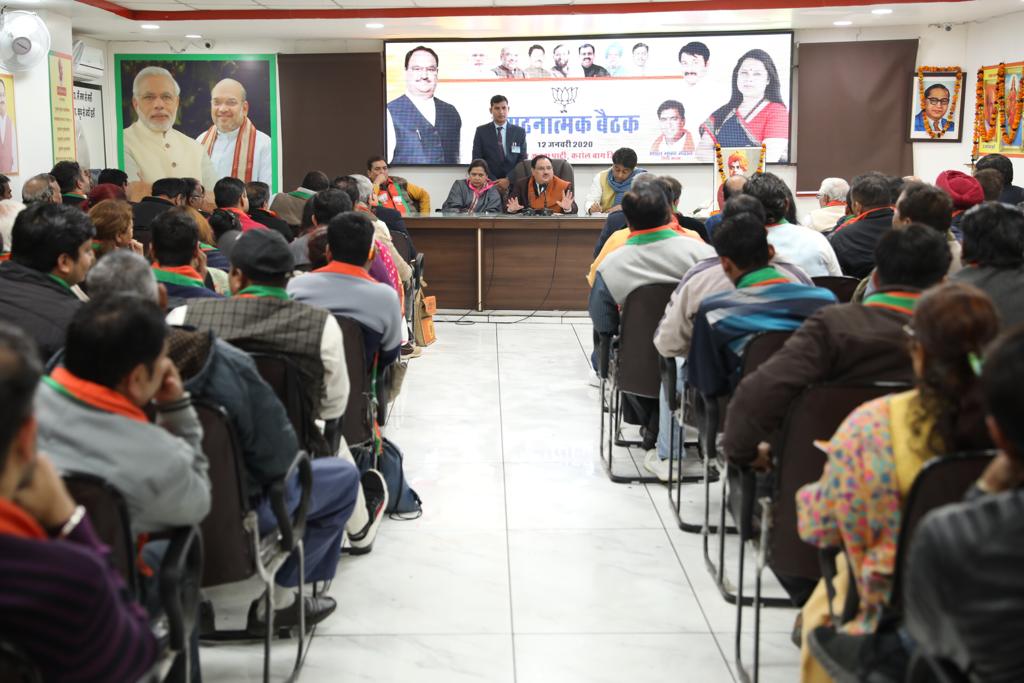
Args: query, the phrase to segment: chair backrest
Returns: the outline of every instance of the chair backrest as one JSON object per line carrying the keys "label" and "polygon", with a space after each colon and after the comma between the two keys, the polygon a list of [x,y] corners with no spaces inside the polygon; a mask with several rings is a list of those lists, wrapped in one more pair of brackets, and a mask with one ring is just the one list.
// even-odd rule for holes
{"label": "chair backrest", "polygon": [[326,444],[322,443],[322,436],[316,426],[313,410],[308,393],[302,390],[302,379],[298,368],[291,359],[283,355],[251,351],[250,355],[256,363],[259,374],[271,387],[285,408],[290,421],[303,448],[312,453],[318,454],[326,450]]}
{"label": "chair backrest", "polygon": [[900,531],[897,546],[896,565],[893,588],[889,603],[891,608],[898,611],[901,607],[902,593],[902,578],[914,532],[924,516],[934,509],[962,500],[969,487],[977,480],[995,455],[994,450],[958,453],[934,458],[926,462],[915,479],[904,503]]}
{"label": "chair backrest", "polygon": [[879,383],[858,385],[828,384],[813,386],[805,390],[791,406],[781,432],[773,442],[772,452],[775,456],[772,529],[768,560],[769,566],[778,573],[815,579],[821,575],[817,549],[801,540],[797,533],[796,492],[801,487],[820,478],[827,457],[812,442],[830,439],[847,415],[863,403],[895,391],[907,389],[904,385]]}
{"label": "chair backrest", "polygon": [[628,295],[622,307],[618,345],[615,358],[618,390],[637,395],[658,398],[660,385],[660,357],[653,343],[654,335],[676,284],[651,284],[636,288]]}
{"label": "chair backrest", "polygon": [[28,656],[14,642],[4,639],[0,639],[0,681],[7,683],[43,683],[43,678],[42,674]]}
{"label": "chair backrest", "polygon": [[348,402],[342,420],[342,434],[350,446],[367,442],[372,438],[373,434],[370,368],[367,363],[364,338],[362,328],[358,322],[345,316],[335,316],[342,331],[344,347],[344,354],[349,377],[350,387]]}
{"label": "chair backrest", "polygon": [[411,241],[407,234],[396,230],[390,230],[391,239],[397,251],[405,261],[411,264],[415,259],[415,251]]}
{"label": "chair backrest", "polygon": [[793,333],[788,331],[766,331],[755,334],[747,344],[743,351],[741,371],[741,377],[745,377],[753,372],[783,346]]}
{"label": "chair backrest", "polygon": [[255,572],[257,562],[253,550],[254,542],[245,526],[245,518],[251,508],[245,489],[245,472],[243,454],[234,428],[226,412],[222,407],[200,399],[194,399],[193,403],[203,429],[202,447],[209,461],[209,477],[212,485],[211,510],[201,526],[204,543],[202,586],[207,587],[244,580]]}
{"label": "chair backrest", "polygon": [[110,549],[113,566],[118,570],[134,595],[139,596],[139,581],[135,563],[136,545],[132,534],[130,517],[124,497],[112,484],[95,475],[68,471],[63,477],[66,486],[73,499],[86,508],[92,525],[98,536]]}
{"label": "chair backrest", "polygon": [[811,278],[815,286],[828,289],[834,293],[840,303],[847,303],[851,301],[856,290],[860,283],[858,278],[846,276],[820,276]]}
{"label": "chair backrest", "polygon": [[[557,177],[569,183],[572,187],[573,192],[576,192],[573,166],[569,162],[563,159],[552,159],[553,174]],[[510,174],[510,185],[514,185],[518,181],[532,173],[531,160],[522,160],[513,169]]]}

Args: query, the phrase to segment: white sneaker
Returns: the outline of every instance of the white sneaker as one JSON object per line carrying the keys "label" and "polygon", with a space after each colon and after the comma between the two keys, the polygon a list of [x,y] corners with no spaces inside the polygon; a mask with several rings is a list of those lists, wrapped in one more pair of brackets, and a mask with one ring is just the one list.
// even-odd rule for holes
{"label": "white sneaker", "polygon": [[647,450],[644,462],[644,467],[647,471],[656,476],[661,482],[668,482],[669,474],[670,461],[667,459],[663,460],[659,458],[656,448]]}
{"label": "white sneaker", "polygon": [[682,477],[702,477],[704,474],[704,465],[702,460],[698,457],[684,457],[682,461]]}

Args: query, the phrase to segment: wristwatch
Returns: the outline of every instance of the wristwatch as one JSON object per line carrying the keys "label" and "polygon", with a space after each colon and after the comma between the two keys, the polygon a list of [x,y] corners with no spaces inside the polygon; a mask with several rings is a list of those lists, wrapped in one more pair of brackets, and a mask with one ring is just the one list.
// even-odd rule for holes
{"label": "wristwatch", "polygon": [[62,539],[68,537],[80,523],[84,517],[86,513],[85,507],[81,505],[77,505],[69,519],[67,521],[61,528],[57,536],[58,539]]}

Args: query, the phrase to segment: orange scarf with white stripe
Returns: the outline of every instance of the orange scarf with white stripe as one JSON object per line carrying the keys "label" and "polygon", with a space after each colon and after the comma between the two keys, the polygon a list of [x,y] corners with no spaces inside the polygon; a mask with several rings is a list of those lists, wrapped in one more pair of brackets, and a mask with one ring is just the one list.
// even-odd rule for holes
{"label": "orange scarf with white stripe", "polygon": [[[236,137],[230,176],[238,178],[246,182],[252,182],[252,178],[257,132],[253,124],[247,116],[243,122]],[[204,135],[201,142],[205,149],[208,156],[212,156],[214,146],[218,136],[217,126],[211,126]]]}

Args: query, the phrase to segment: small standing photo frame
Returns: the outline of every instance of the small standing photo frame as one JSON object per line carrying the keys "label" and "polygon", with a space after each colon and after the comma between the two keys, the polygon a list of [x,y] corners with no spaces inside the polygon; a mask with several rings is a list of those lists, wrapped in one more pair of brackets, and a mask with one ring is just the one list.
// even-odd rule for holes
{"label": "small standing photo frame", "polygon": [[963,101],[962,92],[964,76],[961,67],[933,67],[923,66],[918,68],[914,76],[911,98],[911,117],[909,123],[909,140],[913,142],[960,142],[963,138]]}
{"label": "small standing photo frame", "polygon": [[723,147],[719,145],[715,146],[714,194],[720,208],[724,208],[723,185],[732,176],[740,175],[748,178],[757,173],[764,172],[766,155],[766,148],[763,144],[757,147]]}

